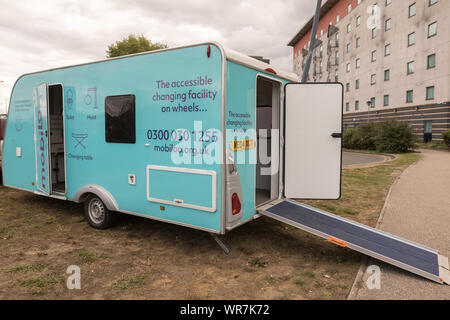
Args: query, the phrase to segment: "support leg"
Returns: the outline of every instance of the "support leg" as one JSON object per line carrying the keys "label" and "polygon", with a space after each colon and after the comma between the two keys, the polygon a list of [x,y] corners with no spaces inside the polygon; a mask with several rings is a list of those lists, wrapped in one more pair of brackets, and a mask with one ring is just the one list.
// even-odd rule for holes
{"label": "support leg", "polygon": [[222,249],[226,255],[230,253],[230,251],[223,241],[219,238],[217,234],[211,233],[210,234],[212,237]]}

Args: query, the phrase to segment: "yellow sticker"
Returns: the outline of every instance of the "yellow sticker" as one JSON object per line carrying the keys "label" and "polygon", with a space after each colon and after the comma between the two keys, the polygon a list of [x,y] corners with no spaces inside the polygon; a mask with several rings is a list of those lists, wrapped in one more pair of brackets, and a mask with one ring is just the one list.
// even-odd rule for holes
{"label": "yellow sticker", "polygon": [[232,143],[232,150],[235,151],[246,150],[255,148],[255,140],[253,139],[245,139],[243,140],[234,140]]}

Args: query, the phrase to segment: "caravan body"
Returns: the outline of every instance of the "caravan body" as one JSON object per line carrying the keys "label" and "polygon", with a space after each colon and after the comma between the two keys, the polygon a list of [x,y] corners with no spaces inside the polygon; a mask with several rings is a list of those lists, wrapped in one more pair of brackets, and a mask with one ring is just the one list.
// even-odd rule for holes
{"label": "caravan body", "polygon": [[[81,202],[90,194],[96,194],[108,209],[174,223],[221,234],[257,216],[257,206],[281,198],[283,191],[282,160],[284,155],[283,136],[277,133],[284,130],[284,86],[296,80],[295,75],[279,71],[267,64],[234,51],[224,49],[216,42],[140,54],[24,75],[17,80],[11,96],[4,154],[4,185],[48,196]],[[334,156],[327,154],[328,162],[334,162],[335,177],[340,175],[340,141],[335,140]],[[336,132],[340,132],[341,101],[337,101],[338,109],[334,113]],[[292,156],[292,165],[300,167],[301,152]],[[269,160],[257,155],[260,141]],[[258,129],[266,129],[261,136],[257,133]],[[299,138],[292,137],[293,144]]]}

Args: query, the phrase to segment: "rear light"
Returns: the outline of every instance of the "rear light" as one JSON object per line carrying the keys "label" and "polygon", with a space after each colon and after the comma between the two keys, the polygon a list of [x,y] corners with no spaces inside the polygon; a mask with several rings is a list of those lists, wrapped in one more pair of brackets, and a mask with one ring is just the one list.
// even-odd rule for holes
{"label": "rear light", "polygon": [[211,49],[210,45],[208,45],[207,50],[207,57],[210,58],[211,54]]}
{"label": "rear light", "polygon": [[276,75],[277,74],[275,70],[271,68],[266,68],[265,71],[268,72],[272,73]]}
{"label": "rear light", "polygon": [[237,194],[238,193],[233,193],[232,198],[232,214],[235,215],[240,213],[241,209],[241,203],[239,198]]}

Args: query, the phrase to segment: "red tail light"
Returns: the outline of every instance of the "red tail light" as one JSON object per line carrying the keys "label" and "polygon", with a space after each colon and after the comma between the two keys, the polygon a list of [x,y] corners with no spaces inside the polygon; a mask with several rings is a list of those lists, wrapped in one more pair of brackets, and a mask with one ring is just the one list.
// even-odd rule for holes
{"label": "red tail light", "polygon": [[240,213],[241,209],[241,203],[239,198],[237,194],[235,193],[233,193],[232,198],[232,214],[235,215]]}
{"label": "red tail light", "polygon": [[211,54],[211,49],[210,45],[208,45],[207,50],[207,57],[210,58]]}
{"label": "red tail light", "polygon": [[272,73],[276,75],[277,74],[275,70],[271,68],[266,68],[265,71]]}

